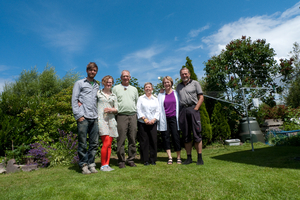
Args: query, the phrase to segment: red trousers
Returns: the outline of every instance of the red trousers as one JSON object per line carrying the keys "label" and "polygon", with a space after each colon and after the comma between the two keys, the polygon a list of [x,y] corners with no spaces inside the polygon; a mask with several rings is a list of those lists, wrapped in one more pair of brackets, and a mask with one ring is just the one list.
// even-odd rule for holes
{"label": "red trousers", "polygon": [[111,146],[113,138],[107,135],[103,135],[102,137],[101,135],[101,139],[103,143],[101,151],[101,166],[108,165],[109,165],[110,158],[111,154]]}

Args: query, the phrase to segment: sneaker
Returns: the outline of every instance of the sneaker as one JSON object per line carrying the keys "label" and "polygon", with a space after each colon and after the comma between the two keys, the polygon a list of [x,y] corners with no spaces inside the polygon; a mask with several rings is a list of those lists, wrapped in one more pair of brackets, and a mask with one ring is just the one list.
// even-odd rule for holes
{"label": "sneaker", "polygon": [[95,168],[94,166],[90,167],[89,166],[89,171],[92,173],[98,173],[98,172]]}
{"label": "sneaker", "polygon": [[107,166],[110,171],[111,171],[115,170],[109,166]]}
{"label": "sneaker", "polygon": [[82,174],[91,174],[91,170],[90,172],[87,165],[84,165],[82,168]]}
{"label": "sneaker", "polygon": [[112,171],[107,167],[109,166],[103,166],[99,169],[102,171]]}

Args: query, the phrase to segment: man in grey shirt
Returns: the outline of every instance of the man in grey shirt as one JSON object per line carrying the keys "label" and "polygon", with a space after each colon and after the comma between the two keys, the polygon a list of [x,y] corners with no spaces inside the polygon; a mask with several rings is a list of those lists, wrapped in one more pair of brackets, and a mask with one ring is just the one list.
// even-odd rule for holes
{"label": "man in grey shirt", "polygon": [[[99,89],[99,85],[94,78],[96,75],[98,70],[98,66],[94,62],[90,62],[87,66],[86,70],[87,74],[87,77],[81,80],[79,80],[74,84],[72,96],[72,108],[74,116],[77,122],[78,134],[78,146],[79,166],[82,170],[83,174],[97,173],[96,166],[94,162],[98,147],[98,140],[99,136],[98,129],[97,98],[96,94]],[[87,134],[89,134],[89,148],[87,152]]]}
{"label": "man in grey shirt", "polygon": [[185,144],[185,148],[187,153],[187,160],[182,164],[188,164],[192,163],[192,158],[191,154],[192,150],[192,143],[191,132],[193,132],[193,136],[195,144],[195,147],[197,151],[198,155],[197,165],[203,165],[202,154],[202,144],[201,127],[201,123],[199,109],[204,99],[202,90],[200,85],[198,81],[192,80],[190,78],[190,71],[186,68],[182,68],[180,71],[180,75],[183,82],[178,84],[176,90],[179,95],[180,99],[180,107],[179,122],[179,126],[182,132],[183,139]]}

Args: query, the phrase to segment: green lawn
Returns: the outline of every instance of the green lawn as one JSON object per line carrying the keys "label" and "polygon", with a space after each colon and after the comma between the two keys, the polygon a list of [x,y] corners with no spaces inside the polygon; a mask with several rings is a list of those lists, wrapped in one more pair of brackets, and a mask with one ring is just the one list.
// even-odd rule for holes
{"label": "green lawn", "polygon": [[[271,147],[258,143],[254,145],[255,152],[251,152],[251,144],[244,144],[243,146],[225,147],[210,146],[203,150],[204,166],[196,166],[196,151],[193,152],[193,157],[194,163],[189,165],[177,165],[176,162],[172,165],[167,165],[166,153],[158,153],[158,161],[156,166],[144,166],[137,160],[137,168],[126,167],[125,169],[118,169],[116,159],[112,159],[112,166],[115,170],[111,172],[100,172],[96,174],[88,175],[82,175],[77,166],[61,167],[42,169],[32,172],[22,172],[11,174],[0,175],[0,199],[120,199],[300,199],[300,161],[296,159],[300,157],[300,147],[290,147],[286,146],[278,147]],[[186,158],[185,151],[182,151],[183,160]],[[100,164],[98,159],[97,168],[99,168]]]}

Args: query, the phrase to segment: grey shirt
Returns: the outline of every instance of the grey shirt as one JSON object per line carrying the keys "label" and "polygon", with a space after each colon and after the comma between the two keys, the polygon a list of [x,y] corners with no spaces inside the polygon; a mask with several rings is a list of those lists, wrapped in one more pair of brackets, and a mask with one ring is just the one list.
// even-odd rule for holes
{"label": "grey shirt", "polygon": [[190,79],[190,80],[185,86],[183,83],[179,83],[177,86],[176,90],[179,95],[180,102],[180,106],[187,106],[196,105],[198,101],[198,95],[202,95],[203,93],[202,89],[198,81],[197,81]]}
{"label": "grey shirt", "polygon": [[[85,78],[85,79],[78,80],[74,85],[73,89],[72,98],[72,108],[75,119],[77,120],[81,117],[84,117],[90,119],[95,119],[98,117],[97,110],[97,91],[99,90],[99,86],[95,79],[93,85]],[[82,103],[82,104],[79,108],[78,104],[78,101]]]}

